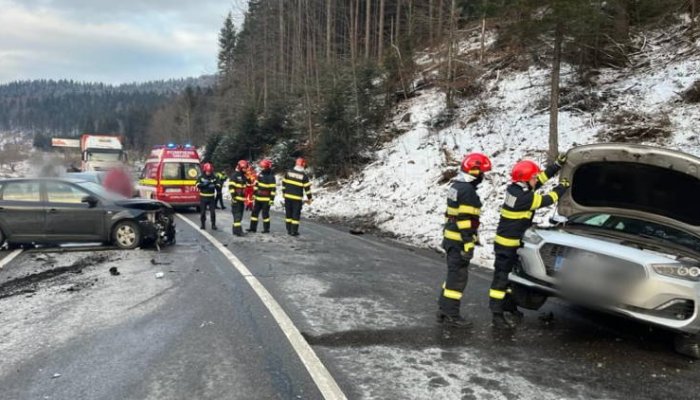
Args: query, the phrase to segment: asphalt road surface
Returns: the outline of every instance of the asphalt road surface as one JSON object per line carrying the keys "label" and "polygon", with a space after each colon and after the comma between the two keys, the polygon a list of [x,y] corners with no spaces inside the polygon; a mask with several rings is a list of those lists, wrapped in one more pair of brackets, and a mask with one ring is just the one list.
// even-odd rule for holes
{"label": "asphalt road surface", "polygon": [[[411,248],[369,235],[350,235],[346,229],[302,221],[300,238],[287,237],[280,215],[273,215],[273,234],[250,234],[242,238],[232,237],[229,211],[219,211],[219,231],[209,233],[244,264],[253,276],[243,276],[220,250],[184,221],[178,221],[178,244],[161,252],[142,250],[130,252],[23,253],[0,271],[0,399],[316,399],[324,397],[307,365],[249,283],[260,282],[282,308],[348,399],[628,399],[696,399],[700,370],[695,362],[673,352],[670,334],[629,321],[550,300],[540,312],[527,312],[525,323],[512,333],[493,330],[486,302],[491,273],[485,269],[473,268],[462,310],[475,326],[465,330],[445,328],[434,323],[437,291],[444,277],[444,263],[440,254]],[[198,222],[197,214],[184,214],[185,218]],[[120,275],[109,275],[110,267],[117,267]]]}

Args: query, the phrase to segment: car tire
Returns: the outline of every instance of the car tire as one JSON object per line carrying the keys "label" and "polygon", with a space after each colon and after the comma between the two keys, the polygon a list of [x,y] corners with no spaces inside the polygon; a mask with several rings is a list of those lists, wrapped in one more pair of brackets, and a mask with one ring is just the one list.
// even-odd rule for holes
{"label": "car tire", "polygon": [[689,334],[683,333],[677,333],[674,339],[674,347],[676,352],[683,355],[690,357],[694,359],[700,359],[700,335]]}
{"label": "car tire", "polygon": [[137,248],[141,243],[141,233],[138,224],[132,221],[125,220],[117,222],[114,227],[112,233],[112,242],[117,248],[125,250]]}
{"label": "car tire", "polygon": [[520,307],[531,310],[539,310],[544,304],[549,296],[541,292],[516,283],[511,283],[512,296],[516,304]]}

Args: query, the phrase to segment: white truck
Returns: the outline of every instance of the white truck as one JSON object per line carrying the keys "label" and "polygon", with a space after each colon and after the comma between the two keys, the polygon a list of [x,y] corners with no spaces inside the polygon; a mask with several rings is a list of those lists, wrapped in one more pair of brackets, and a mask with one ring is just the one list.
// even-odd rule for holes
{"label": "white truck", "polygon": [[106,170],[123,165],[127,162],[127,155],[123,148],[122,140],[120,136],[115,135],[83,134],[79,141],[76,139],[67,139],[55,138],[51,140],[54,147],[80,148],[81,154],[81,171],[101,171]]}

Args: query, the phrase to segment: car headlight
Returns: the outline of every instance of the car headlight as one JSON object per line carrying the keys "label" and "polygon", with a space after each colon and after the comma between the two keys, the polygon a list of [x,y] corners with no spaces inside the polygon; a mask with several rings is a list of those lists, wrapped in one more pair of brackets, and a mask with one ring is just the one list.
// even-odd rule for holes
{"label": "car headlight", "polygon": [[523,238],[523,242],[536,245],[540,243],[544,240],[535,230],[529,229],[525,231]]}
{"label": "car headlight", "polygon": [[655,272],[662,275],[677,278],[691,281],[700,282],[700,267],[694,266],[690,266],[679,263],[673,264],[653,264],[652,266]]}

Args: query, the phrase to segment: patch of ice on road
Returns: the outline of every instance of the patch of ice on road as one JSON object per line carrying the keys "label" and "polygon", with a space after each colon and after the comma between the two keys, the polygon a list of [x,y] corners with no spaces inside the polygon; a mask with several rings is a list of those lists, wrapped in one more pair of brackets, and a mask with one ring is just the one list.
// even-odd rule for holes
{"label": "patch of ice on road", "polygon": [[524,378],[516,366],[507,360],[484,359],[464,348],[448,350],[436,348],[417,350],[383,346],[371,346],[360,350],[331,348],[327,350],[350,378],[363,399],[491,399],[495,400],[526,399],[554,400],[559,399],[578,399],[601,398],[601,393],[596,389],[569,383],[558,388],[548,388],[534,383]]}
{"label": "patch of ice on road", "polygon": [[329,283],[307,276],[292,276],[285,280],[283,291],[290,302],[294,303],[303,315],[304,320],[312,334],[323,334],[342,331],[380,327],[384,328],[405,326],[415,323],[414,319],[402,313],[399,309],[395,310],[377,294],[367,295],[360,297],[324,297],[324,293],[328,292],[332,287]]}

